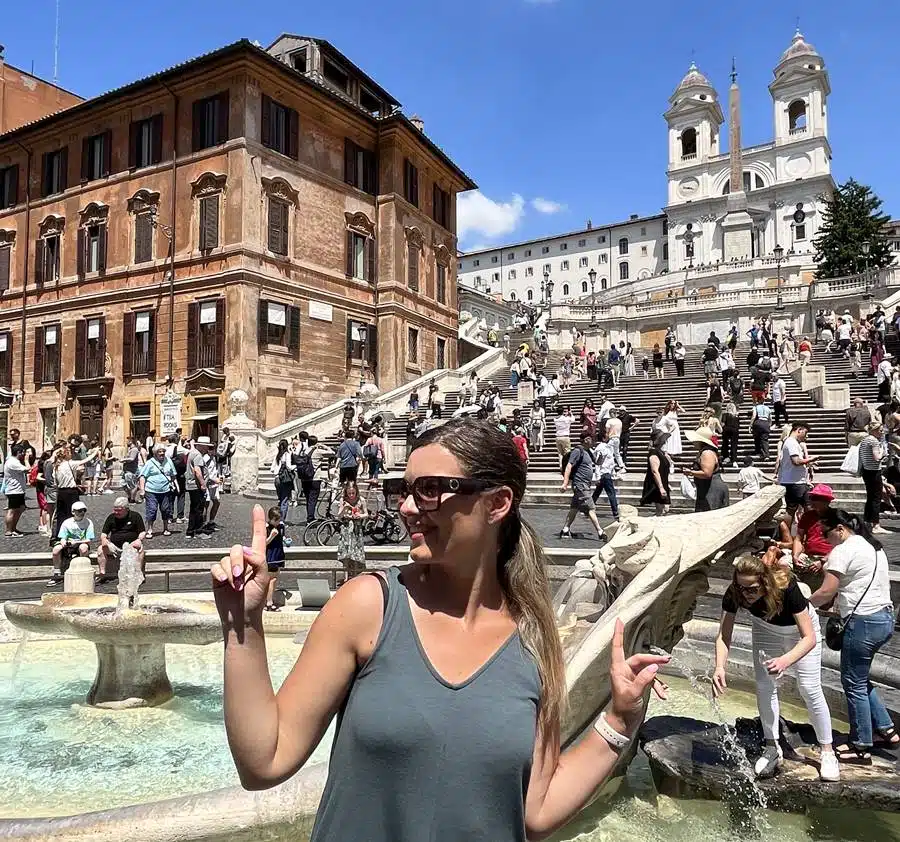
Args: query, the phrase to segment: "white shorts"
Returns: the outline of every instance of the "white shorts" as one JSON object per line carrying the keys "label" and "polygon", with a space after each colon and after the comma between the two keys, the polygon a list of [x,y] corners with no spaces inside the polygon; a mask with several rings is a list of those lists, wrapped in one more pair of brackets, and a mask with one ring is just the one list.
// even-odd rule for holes
{"label": "white shorts", "polygon": [[218,483],[207,483],[207,492],[206,496],[208,502],[214,502],[220,500],[221,489]]}

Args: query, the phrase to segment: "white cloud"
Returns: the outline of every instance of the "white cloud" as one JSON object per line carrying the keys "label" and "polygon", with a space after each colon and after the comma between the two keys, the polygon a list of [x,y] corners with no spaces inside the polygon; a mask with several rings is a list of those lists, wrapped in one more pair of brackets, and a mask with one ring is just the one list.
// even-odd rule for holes
{"label": "white cloud", "polygon": [[457,208],[457,233],[461,241],[472,235],[477,235],[481,238],[491,239],[509,234],[516,229],[525,214],[525,200],[520,194],[513,194],[512,199],[506,202],[498,202],[489,198],[479,191],[470,191],[459,196]]}
{"label": "white cloud", "polygon": [[537,212],[544,214],[556,214],[566,209],[563,204],[550,200],[538,197],[532,200],[531,205]]}

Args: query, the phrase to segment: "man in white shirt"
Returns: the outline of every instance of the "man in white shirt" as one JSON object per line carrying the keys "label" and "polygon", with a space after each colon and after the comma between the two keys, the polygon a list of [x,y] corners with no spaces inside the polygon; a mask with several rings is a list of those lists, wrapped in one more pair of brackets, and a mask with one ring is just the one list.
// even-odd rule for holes
{"label": "man in white shirt", "polygon": [[603,400],[597,414],[597,420],[598,428],[602,430],[606,421],[610,416],[612,412],[615,408],[615,404],[606,396],[602,396]]}
{"label": "man in white shirt", "polygon": [[554,419],[555,435],[557,450],[561,460],[561,473],[565,472],[565,466],[572,448],[571,443],[571,427],[575,419],[569,406],[559,408],[558,413]]}
{"label": "man in white shirt", "polygon": [[852,323],[845,320],[843,316],[837,328],[838,343],[845,358],[849,358],[849,347],[851,343],[852,331]]}
{"label": "man in white shirt", "polygon": [[886,353],[876,369],[876,381],[878,385],[878,396],[880,401],[886,403],[890,400],[891,394],[891,380],[893,361],[892,354]]}
{"label": "man in white shirt", "polygon": [[613,473],[615,469],[615,457],[613,449],[609,442],[601,440],[594,448],[593,455],[595,464],[594,471],[594,478],[595,486],[592,496],[595,505],[601,493],[605,492],[608,498],[612,515],[614,519],[618,520],[619,514],[617,496],[613,478]]}
{"label": "man in white shirt", "polygon": [[770,392],[773,403],[774,417],[774,422],[777,426],[781,421],[782,416],[785,423],[790,421],[786,407],[786,384],[781,375],[776,372],[773,380],[770,386],[771,392]]}
{"label": "man in white shirt", "polygon": [[795,422],[792,426],[792,430],[782,446],[778,472],[778,481],[785,489],[785,506],[792,521],[798,506],[805,503],[808,486],[808,466],[815,463],[819,458],[808,456],[804,444],[808,435],[809,425],[805,422]]}

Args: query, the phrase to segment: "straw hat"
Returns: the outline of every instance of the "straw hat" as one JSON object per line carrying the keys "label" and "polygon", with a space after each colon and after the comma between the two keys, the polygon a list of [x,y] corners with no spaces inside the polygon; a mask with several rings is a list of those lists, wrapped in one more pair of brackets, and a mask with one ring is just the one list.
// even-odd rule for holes
{"label": "straw hat", "polygon": [[695,430],[689,430],[685,431],[685,435],[688,441],[695,443],[702,443],[718,449],[719,445],[715,441],[715,434],[709,427],[702,427]]}

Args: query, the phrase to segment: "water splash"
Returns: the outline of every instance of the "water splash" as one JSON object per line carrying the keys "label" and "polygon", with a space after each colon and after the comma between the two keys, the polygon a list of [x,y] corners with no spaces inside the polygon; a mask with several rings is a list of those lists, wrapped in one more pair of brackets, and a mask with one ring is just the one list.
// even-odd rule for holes
{"label": "water splash", "polygon": [[741,832],[758,836],[771,829],[766,816],[767,800],[757,781],[753,767],[739,741],[735,727],[729,722],[718,700],[712,692],[712,679],[708,671],[696,672],[676,656],[656,646],[650,646],[649,651],[654,654],[668,656],[670,665],[680,672],[689,683],[693,691],[707,702],[715,720],[720,727],[722,756],[725,762],[735,770],[738,775],[726,785],[723,801],[728,806],[732,823]]}
{"label": "water splash", "polygon": [[22,631],[22,635],[17,644],[11,663],[11,668],[9,678],[9,687],[10,691],[15,691],[16,682],[21,666],[25,649],[29,636],[29,631]]}
{"label": "water splash", "polygon": [[119,571],[117,615],[121,615],[126,609],[136,609],[138,605],[138,591],[145,578],[142,570],[139,556],[137,550],[127,542],[122,547]]}

